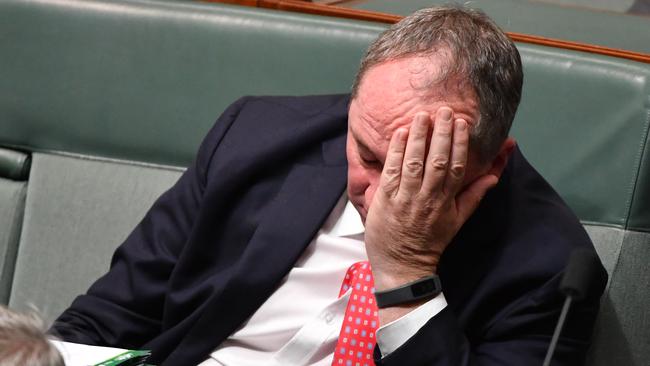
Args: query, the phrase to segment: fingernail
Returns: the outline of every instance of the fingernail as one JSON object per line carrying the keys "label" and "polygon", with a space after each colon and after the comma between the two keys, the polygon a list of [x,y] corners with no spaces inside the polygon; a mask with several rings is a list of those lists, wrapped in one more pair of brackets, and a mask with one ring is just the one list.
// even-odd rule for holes
{"label": "fingernail", "polygon": [[438,115],[441,119],[446,121],[450,121],[452,116],[452,110],[449,108],[445,107],[441,107],[438,111]]}
{"label": "fingernail", "polygon": [[467,122],[463,119],[456,119],[456,121],[455,122],[458,129],[458,130],[462,131],[466,129],[467,127]]}

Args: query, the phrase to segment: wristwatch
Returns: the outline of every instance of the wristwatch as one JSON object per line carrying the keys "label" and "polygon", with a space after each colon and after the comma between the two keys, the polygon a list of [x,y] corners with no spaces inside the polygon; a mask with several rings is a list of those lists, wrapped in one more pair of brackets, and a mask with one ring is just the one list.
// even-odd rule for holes
{"label": "wristwatch", "polygon": [[397,305],[409,303],[426,298],[434,297],[442,292],[442,288],[440,280],[437,275],[431,275],[417,280],[399,287],[383,291],[378,291],[374,294],[376,299],[378,308],[384,308]]}

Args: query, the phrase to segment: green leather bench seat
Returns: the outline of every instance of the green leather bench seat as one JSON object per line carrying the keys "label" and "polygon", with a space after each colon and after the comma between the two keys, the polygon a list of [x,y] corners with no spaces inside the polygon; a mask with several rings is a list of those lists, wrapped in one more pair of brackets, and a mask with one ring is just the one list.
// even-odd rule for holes
{"label": "green leather bench seat", "polygon": [[[65,0],[37,1],[5,0],[0,5],[0,23],[3,36],[0,63],[0,127],[11,126],[2,132],[2,143],[49,151],[62,151],[180,166],[189,164],[201,139],[215,119],[226,106],[244,94],[305,94],[345,92],[365,47],[382,27],[376,25],[249,9],[241,7],[194,3],[147,1],[83,1]],[[298,51],[301,57],[281,57]]]}
{"label": "green leather bench seat", "polygon": [[[641,16],[631,16],[609,11],[602,11],[570,6],[560,6],[549,2],[530,0],[477,0],[467,2],[468,6],[482,9],[500,25],[504,30],[509,31],[590,44],[650,54],[650,43],[648,37],[650,33],[650,18]],[[401,15],[406,15],[418,9],[436,4],[449,4],[447,0],[362,0],[339,4],[348,7]],[[593,4],[596,6],[605,4]]]}
{"label": "green leather bench seat", "polygon": [[26,180],[29,173],[30,163],[31,160],[29,154],[23,152],[0,148],[0,177],[16,180]]}
{"label": "green leather bench seat", "polygon": [[180,175],[183,169],[170,167],[151,167],[132,162],[118,162],[81,156],[76,157],[36,152],[33,156],[33,168],[27,188],[22,233],[9,304],[13,308],[23,309],[30,304],[34,304],[49,322],[67,307],[76,295],[84,292],[92,282],[107,270],[113,251],[140,220],[154,200],[172,185]]}
{"label": "green leather bench seat", "polygon": [[0,1],[0,55],[0,144],[33,152],[19,253],[9,303],[18,309],[34,302],[49,322],[108,268],[111,253],[142,217],[155,198],[172,184],[192,159],[201,139],[227,105],[246,94],[309,94],[346,92],[365,47],[383,27],[377,25],[211,4],[147,1],[33,1]]}
{"label": "green leather bench seat", "polygon": [[[365,47],[385,25],[227,5],[143,0],[41,0],[37,1],[7,0],[0,2],[0,142],[0,146],[33,153],[18,253],[9,302],[10,306],[20,308],[30,301],[39,306],[49,321],[108,267],[111,252],[138,222],[156,196],[169,187],[192,158],[200,140],[225,106],[244,94],[305,94],[347,92]],[[648,138],[650,107],[650,65],[595,55],[520,44],[526,75],[523,100],[513,132],[525,154],[551,182],[584,222],[611,276],[592,353],[592,365],[643,365],[650,356],[646,339],[650,339],[649,276],[645,264],[650,257],[650,176]]]}
{"label": "green leather bench seat", "polygon": [[30,155],[23,152],[8,149],[0,148],[0,304],[7,304],[12,281],[24,209],[26,185],[26,180],[29,170]]}
{"label": "green leather bench seat", "polygon": [[[554,4],[567,7],[574,7],[591,9],[592,10],[607,11],[619,13],[626,13],[634,4],[636,0],[602,0],[598,1],[588,0],[545,0],[544,3]],[[531,0],[521,0],[524,1],[531,2]]]}

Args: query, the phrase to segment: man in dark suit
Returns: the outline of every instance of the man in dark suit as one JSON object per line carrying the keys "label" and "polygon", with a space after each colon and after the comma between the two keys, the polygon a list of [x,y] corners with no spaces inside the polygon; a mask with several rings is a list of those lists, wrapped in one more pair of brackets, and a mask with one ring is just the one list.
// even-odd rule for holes
{"label": "man in dark suit", "polygon": [[[243,98],[227,109],[204,140],[193,164],[170,191],[162,196],[114,256],[110,271],[77,299],[55,323],[54,330],[67,340],[90,344],[152,349],[153,362],[165,365],[330,364],[334,347],[326,336],[319,344],[305,342],[337,316],[337,295],[324,302],[310,301],[321,293],[311,285],[327,282],[324,275],[311,283],[294,271],[308,271],[309,260],[335,247],[315,273],[359,256],[340,244],[354,243],[354,238],[332,239],[332,227],[347,220],[338,210],[348,199],[366,226],[360,251],[370,262],[380,305],[376,365],[540,365],[563,301],[556,289],[569,252],[578,247],[594,249],[577,219],[523,157],[508,134],[520,97],[523,77],[519,55],[513,43],[483,13],[454,7],[422,10],[404,19],[374,42],[363,61],[351,96]],[[600,296],[598,290],[572,311],[556,352],[557,364],[574,365],[583,362]],[[317,307],[313,314],[316,327],[310,319],[293,327],[285,342],[275,343],[288,320],[278,326],[274,320],[297,299]],[[288,347],[299,353],[311,347],[300,362],[284,362]],[[421,296],[398,294],[403,285],[421,290]],[[440,278],[444,295],[429,285],[436,275]],[[256,362],[233,361],[242,355],[258,357]],[[244,337],[251,328],[265,336]],[[289,287],[293,297],[277,296]],[[599,278],[596,287],[602,292],[605,279]],[[380,294],[392,293],[393,301]]]}

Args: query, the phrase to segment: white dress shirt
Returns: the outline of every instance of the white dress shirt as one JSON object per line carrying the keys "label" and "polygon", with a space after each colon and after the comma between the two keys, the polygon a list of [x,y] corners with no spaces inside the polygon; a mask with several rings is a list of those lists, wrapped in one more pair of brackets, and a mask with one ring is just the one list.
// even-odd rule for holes
{"label": "white dress shirt", "polygon": [[[357,211],[344,195],[339,201],[324,224],[289,273],[276,290],[258,310],[237,330],[223,342],[200,366],[257,366],[261,365],[306,366],[330,366],[341,326],[350,292],[338,297],[342,279],[350,266],[359,261],[367,260],[363,238],[364,228]],[[447,305],[442,293],[405,316],[378,329],[377,341],[383,355],[389,354],[400,346],[419,330],[425,323]]]}

